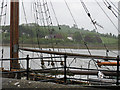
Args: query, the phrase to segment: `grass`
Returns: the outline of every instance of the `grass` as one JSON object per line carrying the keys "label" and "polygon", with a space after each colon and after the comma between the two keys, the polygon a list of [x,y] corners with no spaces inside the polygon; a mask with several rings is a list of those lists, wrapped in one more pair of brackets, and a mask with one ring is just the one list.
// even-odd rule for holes
{"label": "grass", "polygon": [[101,38],[103,42],[103,43],[108,44],[113,44],[118,43],[118,39],[106,37],[101,37]]}

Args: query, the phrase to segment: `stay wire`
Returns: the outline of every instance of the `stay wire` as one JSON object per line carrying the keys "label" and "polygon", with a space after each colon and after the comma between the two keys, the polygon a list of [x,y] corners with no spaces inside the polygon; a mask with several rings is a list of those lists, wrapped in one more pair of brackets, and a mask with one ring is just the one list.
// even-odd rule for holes
{"label": "stay wire", "polygon": [[[3,25],[5,26],[6,22],[6,18],[7,8],[7,1],[5,5],[3,4],[5,3],[4,0],[3,0],[1,4],[2,4],[1,7],[2,5],[1,10],[1,15],[4,14],[3,13],[4,7],[5,9],[5,14],[3,15],[4,17],[4,21]],[[1,53],[2,53],[1,59],[2,58],[4,58],[4,48],[2,47]],[[0,15],[0,28],[2,25],[2,15],[1,17]],[[3,61],[1,61],[1,67],[3,67]],[[3,42],[2,41],[2,46],[3,46]],[[2,33],[3,35],[3,30]],[[1,27],[1,29],[2,29],[2,28]]]}
{"label": "stay wire", "polygon": [[[96,29],[97,29],[96,25],[95,25],[93,20],[92,19],[90,14],[87,8],[84,3],[85,2],[81,2],[83,1],[81,0],[80,1],[82,4],[87,14],[90,18],[92,22]],[[80,33],[82,37],[82,41],[83,39],[84,45],[85,45],[87,49],[89,54],[92,55],[87,44],[84,39],[81,32]],[[75,24],[77,25],[76,21],[75,20],[69,7],[66,1],[64,0],[68,8],[73,19]],[[94,61],[96,60],[92,59],[94,63]],[[96,67],[97,67],[97,66],[96,65]]]}
{"label": "stay wire", "polygon": [[2,6],[1,4],[1,11],[0,20],[0,24],[1,26],[2,18],[3,10],[4,0],[2,0],[2,4],[1,2]]}
{"label": "stay wire", "polygon": [[[109,0],[109,2],[107,0],[104,1],[110,6],[108,7],[109,9],[113,9],[114,11],[113,12],[115,11],[116,13],[120,15],[120,11],[119,8],[116,7],[116,5],[112,3],[110,0]],[[111,3],[111,4],[110,3]],[[112,5],[111,5],[112,4]],[[113,7],[114,6],[114,7]]]}
{"label": "stay wire", "polygon": [[22,5],[25,18],[26,24],[28,23],[26,14],[24,6],[23,0],[22,1]]}
{"label": "stay wire", "polygon": [[[80,0],[81,3],[86,13],[90,18],[91,21],[93,22],[93,21],[89,12],[86,6],[82,0]],[[80,33],[82,37],[82,41],[83,39],[84,45],[85,45],[87,49],[89,54],[92,55],[87,44],[84,39],[82,33],[80,31]],[[96,28],[95,24],[93,24],[95,27],[97,30],[97,26]]]}
{"label": "stay wire", "polygon": [[[119,31],[117,27],[112,20],[107,14],[103,8],[101,6],[97,0],[95,0],[98,5],[104,13],[114,26],[118,31],[119,33]],[[112,52],[114,51],[110,50],[108,50]]]}
{"label": "stay wire", "polygon": [[[65,3],[68,9],[73,20],[75,24],[76,26],[77,24],[77,28],[78,27],[77,23],[69,7],[66,1],[67,0],[64,0]],[[87,44],[84,39],[82,34],[80,30],[80,34],[84,43],[84,44],[88,50],[88,51],[90,54],[91,56],[90,50],[88,48]],[[88,11],[87,9],[86,11]]]}
{"label": "stay wire", "polygon": [[[89,11],[87,8],[87,7],[83,1],[81,0],[80,1],[86,13],[90,19],[95,28],[95,30],[97,30],[97,26],[96,28],[97,22],[93,20]],[[84,43],[87,48],[90,55],[92,55],[89,49],[89,47],[88,47],[86,42],[84,42]],[[91,59],[94,63],[96,68],[98,69],[98,65],[97,67],[96,62],[93,58]],[[88,64],[88,66],[89,66],[89,65]],[[88,77],[89,77],[89,76],[88,75]]]}
{"label": "stay wire", "polygon": [[59,31],[61,29],[60,25],[58,21],[58,19],[53,6],[52,2],[50,1],[51,6],[55,17],[57,24],[59,28]]}
{"label": "stay wire", "polygon": [[[82,0],[80,0],[81,3],[86,13],[89,17],[95,28],[96,30],[97,28],[94,21],[92,20],[91,15],[87,8],[85,4]],[[84,40],[83,40],[86,47],[90,55],[91,55],[91,53],[87,44]]]}
{"label": "stay wire", "polygon": [[81,3],[86,13],[90,19],[92,23],[95,28],[96,29],[97,29],[96,25],[96,21],[93,20],[90,13],[85,4],[82,0],[80,0]]}
{"label": "stay wire", "polygon": [[66,1],[67,0],[64,0],[65,3],[70,13],[75,24],[76,26],[77,24],[77,23],[69,7]]}
{"label": "stay wire", "polygon": [[4,27],[6,25],[6,21],[7,17],[6,19],[7,13],[7,8],[8,6],[7,1],[5,7],[6,7],[5,10],[5,16],[4,20],[5,18],[4,23]]}
{"label": "stay wire", "polygon": [[[105,5],[113,14],[120,21],[120,18],[116,15],[116,13],[120,15],[109,3],[109,2],[106,1],[106,0],[104,1],[104,0],[103,1]],[[115,10],[115,12],[112,10],[113,9]],[[117,12],[115,13],[115,12]],[[106,1],[106,2],[105,1]],[[108,4],[108,5],[107,4]]]}
{"label": "stay wire", "polygon": [[109,0],[113,6],[117,9],[119,14],[120,14],[120,9],[118,8],[117,7],[111,0]]}
{"label": "stay wire", "polygon": [[98,5],[107,17],[116,29],[119,33],[119,31],[117,27],[112,20],[107,14],[103,8],[101,6],[97,0],[95,0]]}

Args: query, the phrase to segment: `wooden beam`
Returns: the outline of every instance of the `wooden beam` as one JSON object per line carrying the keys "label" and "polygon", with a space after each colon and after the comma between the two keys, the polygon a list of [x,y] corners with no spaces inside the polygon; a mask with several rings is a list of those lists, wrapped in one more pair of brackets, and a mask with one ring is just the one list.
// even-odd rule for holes
{"label": "wooden beam", "polygon": [[104,56],[92,55],[79,54],[75,53],[59,52],[55,51],[39,50],[31,49],[23,48],[19,48],[20,50],[34,52],[45,53],[49,54],[62,55],[66,55],[70,57],[74,57],[83,58],[89,58],[102,59],[116,59],[118,57],[108,57]]}
{"label": "wooden beam", "polygon": [[[98,71],[90,71],[76,70],[69,70],[68,69],[67,74],[72,75],[98,75]],[[29,71],[34,71],[40,73],[49,73],[60,74],[64,74],[64,70],[31,70]],[[106,76],[117,76],[117,72],[113,72],[103,71],[101,72]],[[120,72],[119,71],[119,73],[120,73]]]}

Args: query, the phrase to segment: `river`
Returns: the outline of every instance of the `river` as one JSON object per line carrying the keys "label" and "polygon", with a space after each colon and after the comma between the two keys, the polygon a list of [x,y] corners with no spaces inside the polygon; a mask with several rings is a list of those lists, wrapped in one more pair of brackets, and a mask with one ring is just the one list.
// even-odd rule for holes
{"label": "river", "polygon": [[[91,60],[89,59],[75,58],[77,59],[73,61],[73,58],[67,58],[67,65],[68,67],[70,63],[70,66],[77,67],[82,68],[80,67],[84,68],[88,68],[88,62]],[[59,51],[64,52],[75,53],[84,54],[88,54],[89,56],[88,50],[86,49],[59,49]],[[36,53],[24,51],[20,51],[19,53],[19,57],[22,58],[26,57],[28,55],[31,57],[37,57],[41,55],[40,53]],[[41,61],[39,60],[30,60],[30,68],[33,69],[41,69]],[[106,53],[106,50],[90,50],[91,54],[94,55],[104,55],[105,57]],[[6,46],[2,47],[1,46],[0,49],[1,51],[1,47],[2,48],[4,49],[4,53],[3,57],[4,56],[3,58],[9,58],[10,56],[10,48]],[[9,61],[5,61],[3,62],[3,66],[5,69],[9,69],[10,65],[10,62]],[[114,50],[113,51],[108,53],[110,57],[111,56],[115,56],[114,57],[118,55],[116,55],[118,52]],[[20,64],[22,68],[26,68],[26,61],[18,61],[22,64]],[[89,68],[96,69],[96,67],[94,63],[92,62],[94,61],[91,61],[90,66],[91,67]],[[98,69],[105,69],[109,68],[113,70],[114,69],[116,69],[116,67],[102,67]],[[53,67],[51,65],[47,65],[50,63],[46,62],[45,65],[46,69],[47,68]],[[60,63],[55,63],[55,66],[61,66]],[[51,56],[47,54],[46,54],[42,54],[45,56]],[[0,52],[0,58],[2,55],[2,53]],[[43,48],[44,50],[48,50],[49,49]],[[65,60],[63,59],[55,59],[58,60]],[[55,51],[58,51],[58,49],[55,49]],[[1,62],[0,65],[1,67]]]}

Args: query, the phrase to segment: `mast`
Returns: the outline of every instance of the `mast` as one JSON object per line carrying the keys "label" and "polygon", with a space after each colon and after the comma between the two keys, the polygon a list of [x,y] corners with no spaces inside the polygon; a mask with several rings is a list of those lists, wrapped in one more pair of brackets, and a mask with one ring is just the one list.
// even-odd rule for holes
{"label": "mast", "polygon": [[[11,4],[10,17],[10,58],[19,58],[18,51],[18,46],[19,34],[18,30],[19,26],[19,0],[11,0]],[[10,60],[10,70],[13,69],[19,69],[20,67],[19,62],[18,64],[18,60]]]}

